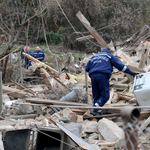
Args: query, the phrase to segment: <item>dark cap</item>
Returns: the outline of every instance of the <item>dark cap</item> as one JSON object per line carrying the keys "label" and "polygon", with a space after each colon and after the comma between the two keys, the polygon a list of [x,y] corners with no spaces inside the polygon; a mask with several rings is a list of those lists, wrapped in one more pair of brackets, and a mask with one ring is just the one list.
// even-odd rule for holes
{"label": "dark cap", "polygon": [[111,50],[107,47],[104,47],[106,48],[103,48],[101,52],[106,52],[111,54]]}

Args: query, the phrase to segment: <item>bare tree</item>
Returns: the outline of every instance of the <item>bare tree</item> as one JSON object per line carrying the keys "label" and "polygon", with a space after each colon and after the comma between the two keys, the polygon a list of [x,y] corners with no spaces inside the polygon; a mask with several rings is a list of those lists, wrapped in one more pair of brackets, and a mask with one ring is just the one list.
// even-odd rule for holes
{"label": "bare tree", "polygon": [[[4,36],[5,37],[5,41],[7,46],[0,55],[0,59],[9,54],[12,49],[17,41],[22,31],[27,32],[29,31],[27,29],[26,31],[26,26],[29,26],[29,22],[34,19],[36,18],[38,19],[47,12],[46,11],[46,10],[48,6],[46,2],[45,4],[44,1],[39,7],[39,1],[33,0],[32,1],[32,2],[29,0],[25,0],[21,1],[19,0],[15,1],[13,0],[9,2],[6,0],[4,1],[0,5],[0,9],[4,11],[2,12],[4,13],[0,14],[0,33],[4,34],[0,37],[1,38],[0,45],[1,47],[4,40]],[[9,57],[9,56],[7,57],[1,61],[1,66],[3,75],[3,79],[5,79],[6,70]],[[27,34],[28,36],[28,33]]]}

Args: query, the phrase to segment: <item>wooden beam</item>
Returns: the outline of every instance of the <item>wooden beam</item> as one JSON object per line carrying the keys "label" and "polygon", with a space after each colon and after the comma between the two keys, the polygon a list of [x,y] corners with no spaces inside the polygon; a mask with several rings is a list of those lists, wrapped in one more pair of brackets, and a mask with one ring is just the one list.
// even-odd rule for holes
{"label": "wooden beam", "polygon": [[[120,49],[116,52],[116,56],[117,56],[126,61],[132,63],[134,63],[134,61],[130,58],[131,57],[126,54]],[[135,64],[136,64],[136,63],[135,62]]]}
{"label": "wooden beam", "polygon": [[54,119],[51,118],[50,120],[63,131],[64,131],[65,134],[69,137],[70,137],[70,138],[80,149],[85,150],[92,150],[93,149],[98,150],[99,149],[98,145],[91,145],[85,142],[83,139],[76,135],[65,127],[63,126]]}
{"label": "wooden beam", "polygon": [[15,120],[22,119],[35,119],[36,115],[37,114],[29,114],[25,115],[14,115],[4,118],[7,119],[17,119]]}
{"label": "wooden beam", "polygon": [[22,89],[26,89],[24,90],[32,94],[36,97],[36,96],[35,92],[29,89],[29,88],[22,85],[12,80],[10,80],[11,82],[18,86]]}
{"label": "wooden beam", "polygon": [[[85,107],[89,105],[82,103],[71,102],[67,102],[56,100],[45,99],[37,98],[27,98],[26,101],[29,102],[39,104],[51,104],[62,105],[60,106],[65,105],[66,107],[66,105],[81,106],[85,106]],[[52,106],[53,108],[53,105]]]}
{"label": "wooden beam", "polygon": [[[3,89],[3,93],[8,93],[8,95],[9,95],[15,98],[24,98],[28,97],[27,94],[27,93],[17,89],[5,86],[2,86]],[[10,92],[11,93],[9,93],[9,92]]]}
{"label": "wooden beam", "polygon": [[50,81],[51,77],[44,68],[40,68],[40,71],[43,73],[40,74],[43,79],[43,80],[45,84],[49,90],[52,90],[52,86]]}
{"label": "wooden beam", "polygon": [[[118,113],[114,113],[112,114],[101,115],[91,116],[83,116],[84,119],[92,119],[94,118],[99,119],[104,118],[117,117],[121,115]],[[114,110],[113,109],[113,111],[114,111]]]}
{"label": "wooden beam", "polygon": [[[37,59],[23,52],[22,54],[26,57],[33,61],[37,63],[38,63],[42,62]],[[45,64],[46,68],[56,74],[58,74],[58,71],[57,71],[49,66]]]}
{"label": "wooden beam", "polygon": [[118,90],[123,90],[129,85],[127,84],[114,83],[114,84],[110,86]]}
{"label": "wooden beam", "polygon": [[86,28],[93,36],[102,47],[102,48],[109,47],[102,37],[100,36],[96,30],[92,27],[91,26],[89,22],[81,12],[79,11],[76,15],[81,22]]}
{"label": "wooden beam", "polygon": [[148,52],[147,45],[148,44],[144,45],[144,47],[142,51],[141,60],[140,58],[139,68],[142,69],[145,67],[147,58],[148,58]]}

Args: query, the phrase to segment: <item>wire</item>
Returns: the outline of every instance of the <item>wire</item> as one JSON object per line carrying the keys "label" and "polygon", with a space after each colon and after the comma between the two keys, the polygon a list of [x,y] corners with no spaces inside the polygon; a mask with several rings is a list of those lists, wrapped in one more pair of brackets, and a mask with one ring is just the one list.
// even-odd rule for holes
{"label": "wire", "polygon": [[37,131],[49,137],[54,139],[55,140],[56,140],[65,144],[78,150],[80,149],[76,147],[63,141],[52,136],[41,131],[37,129]]}

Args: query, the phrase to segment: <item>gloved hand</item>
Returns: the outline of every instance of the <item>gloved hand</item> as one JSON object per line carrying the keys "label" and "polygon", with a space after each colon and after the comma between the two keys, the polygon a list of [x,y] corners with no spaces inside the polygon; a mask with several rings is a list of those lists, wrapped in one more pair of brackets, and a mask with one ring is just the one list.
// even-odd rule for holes
{"label": "gloved hand", "polygon": [[134,78],[137,74],[138,76],[138,73],[132,72],[131,73],[131,74]]}

